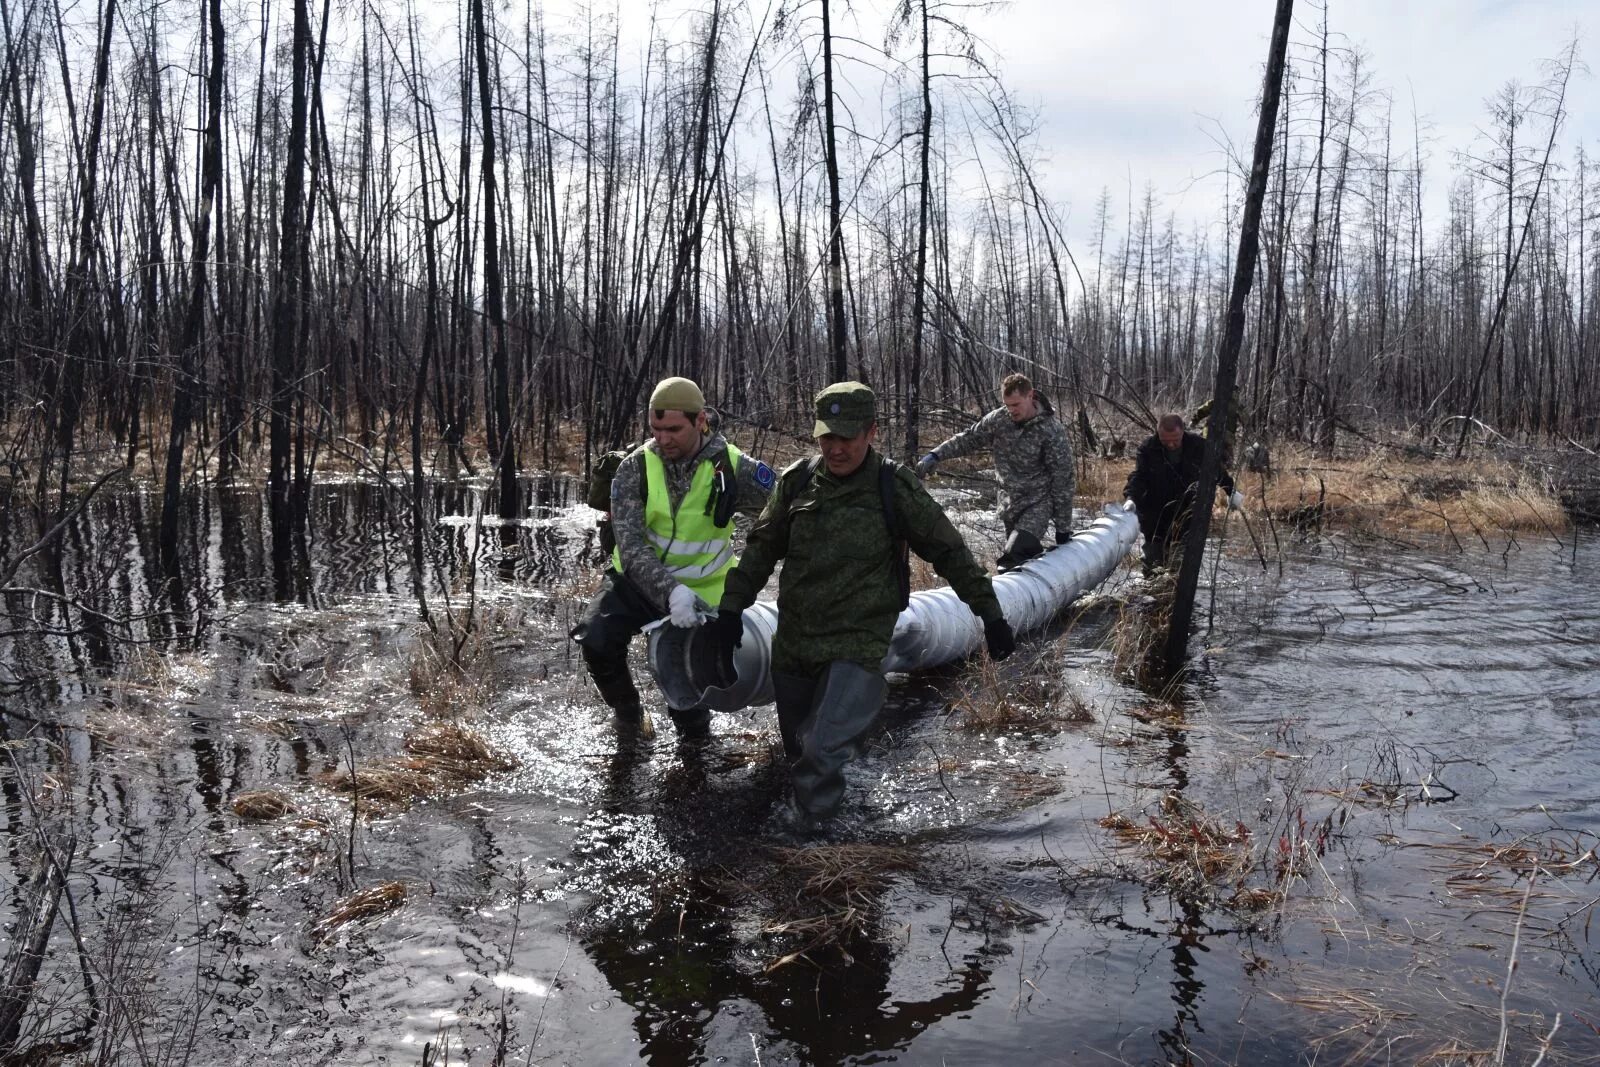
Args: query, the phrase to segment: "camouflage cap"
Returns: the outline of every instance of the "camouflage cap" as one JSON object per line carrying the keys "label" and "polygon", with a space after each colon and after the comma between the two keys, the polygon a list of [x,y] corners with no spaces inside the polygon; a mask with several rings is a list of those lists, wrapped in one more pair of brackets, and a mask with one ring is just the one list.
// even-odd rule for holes
{"label": "camouflage cap", "polygon": [[828,386],[815,395],[815,421],[813,436],[819,437],[826,434],[852,438],[866,431],[875,421],[875,393],[867,386],[858,382],[842,382]]}
{"label": "camouflage cap", "polygon": [[670,377],[658,382],[651,395],[648,406],[651,411],[680,411],[692,416],[701,412],[705,407],[704,395],[698,385],[685,377]]}

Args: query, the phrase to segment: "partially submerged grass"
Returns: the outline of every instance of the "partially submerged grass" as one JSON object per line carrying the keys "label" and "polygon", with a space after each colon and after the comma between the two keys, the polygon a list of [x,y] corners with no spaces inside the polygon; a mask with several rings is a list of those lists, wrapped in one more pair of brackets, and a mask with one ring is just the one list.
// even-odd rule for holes
{"label": "partially submerged grass", "polygon": [[408,736],[403,743],[406,750],[440,773],[464,779],[477,780],[494,773],[514,769],[516,762],[493,748],[481,735],[456,723],[439,723],[425,726]]}
{"label": "partially submerged grass", "polygon": [[1117,812],[1098,820],[1122,851],[1135,860],[1125,872],[1137,881],[1160,888],[1180,900],[1247,913],[1269,909],[1282,904],[1294,882],[1304,877],[1326,845],[1329,828],[1291,819],[1275,842],[1262,842],[1243,822],[1215,816],[1174,791],[1163,796],[1157,813],[1136,818]]}
{"label": "partially submerged grass", "polygon": [[519,632],[526,626],[522,613],[516,606],[475,600],[438,613],[432,626],[421,628],[407,668],[409,688],[424,711],[442,718],[451,718],[465,709],[480,710],[489,707],[499,690],[500,657],[496,647],[496,637]]}
{"label": "partially submerged grass", "polygon": [[1125,604],[1112,627],[1111,638],[1114,665],[1119,672],[1145,689],[1161,689],[1167,682],[1163,669],[1166,636],[1169,629],[1176,583],[1175,572],[1160,569],[1147,580],[1142,596]]}
{"label": "partially submerged grass", "polygon": [[742,896],[757,898],[769,916],[760,929],[763,936],[776,939],[781,950],[769,959],[766,969],[769,973],[801,960],[817,964],[817,954],[832,947],[848,960],[852,955],[848,947],[852,942],[877,937],[881,923],[879,899],[896,876],[915,870],[922,859],[917,849],[903,846],[858,842],[794,847],[774,847],[767,851],[774,863],[758,882],[729,874],[724,887]]}
{"label": "partially submerged grass", "polygon": [[492,747],[480,735],[463,726],[448,723],[428,725],[407,737],[404,743],[411,756],[388,757],[357,765],[353,773],[347,768],[328,771],[318,777],[322,784],[342,794],[354,794],[361,802],[369,802],[386,811],[428,796],[435,796],[516,766],[516,762]]}
{"label": "partially submerged grass", "polygon": [[272,821],[299,810],[290,798],[281,792],[263,789],[244,792],[237,795],[231,805],[235,814],[244,819],[255,821]]}
{"label": "partially submerged grass", "polygon": [[1044,671],[1054,672],[1055,667],[1040,656],[1025,665],[1021,676],[1011,677],[1012,671],[1004,671],[985,655],[970,661],[956,684],[959,694],[950,704],[953,724],[962,730],[989,731],[1070,722],[1094,722],[1093,712],[1081,698],[1052,674],[1046,675]]}
{"label": "partially submerged grass", "polygon": [[338,901],[330,911],[311,928],[313,941],[321,942],[352,923],[389,913],[399,908],[407,899],[407,886],[404,882],[390,881],[360,890]]}
{"label": "partially submerged grass", "polygon": [[480,709],[488,706],[492,697],[492,688],[486,667],[491,659],[489,640],[480,626],[460,634],[450,629],[426,630],[422,632],[412,653],[407,673],[410,690],[424,711],[437,715],[449,715],[454,709],[467,708]]}

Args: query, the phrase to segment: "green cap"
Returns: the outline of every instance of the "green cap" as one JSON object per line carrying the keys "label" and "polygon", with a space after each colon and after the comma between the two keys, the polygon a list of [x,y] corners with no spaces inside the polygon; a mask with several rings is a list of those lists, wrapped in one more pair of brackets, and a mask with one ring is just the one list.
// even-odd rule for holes
{"label": "green cap", "polygon": [[813,436],[819,437],[825,434],[832,434],[842,437],[853,438],[866,431],[875,421],[875,393],[867,386],[858,382],[842,382],[827,386],[815,396],[815,422]]}
{"label": "green cap", "polygon": [[704,410],[705,404],[703,393],[696,383],[684,377],[669,377],[659,382],[654,389],[649,400],[649,409],[655,411],[679,411],[692,416]]}

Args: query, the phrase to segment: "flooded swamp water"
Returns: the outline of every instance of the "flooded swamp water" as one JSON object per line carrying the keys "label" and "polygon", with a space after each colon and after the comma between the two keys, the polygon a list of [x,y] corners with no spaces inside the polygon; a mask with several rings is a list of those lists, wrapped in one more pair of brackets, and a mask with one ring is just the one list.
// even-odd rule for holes
{"label": "flooded swamp water", "polygon": [[[1123,571],[996,671],[961,667],[897,678],[885,714],[853,771],[844,815],[824,840],[794,840],[780,816],[785,781],[770,707],[716,716],[709,745],[680,747],[663,713],[653,736],[620,746],[566,636],[597,580],[590,514],[566,481],[538,481],[531,518],[506,529],[478,523],[479,488],[438,489],[427,498],[426,568],[414,575],[401,495],[355,482],[316,487],[293,601],[271,599],[265,515],[258,493],[217,491],[192,502],[193,551],[178,604],[158,597],[154,496],[138,491],[96,499],[53,564],[65,594],[124,622],[63,626],[47,598],[12,596],[0,654],[4,715],[5,920],[14,945],[44,837],[72,856],[67,882],[76,923],[59,922],[24,1025],[24,1044],[59,1040],[99,1005],[89,1058],[104,1062],[360,1064],[861,1063],[1491,1063],[1600,1063],[1600,775],[1600,546],[1535,538],[1461,551],[1441,543],[1286,541],[1282,571],[1230,536],[1201,612],[1201,670],[1173,699],[1156,699],[1127,680],[1115,650],[1149,596],[1135,569]],[[428,778],[417,737],[444,720],[476,730],[507,762]],[[978,552],[995,554],[987,514],[951,496]],[[241,818],[235,803],[264,789],[281,797],[277,819]],[[351,773],[401,781],[400,799],[348,793]],[[417,620],[419,587],[441,637]],[[6,529],[0,556],[30,538]]]}

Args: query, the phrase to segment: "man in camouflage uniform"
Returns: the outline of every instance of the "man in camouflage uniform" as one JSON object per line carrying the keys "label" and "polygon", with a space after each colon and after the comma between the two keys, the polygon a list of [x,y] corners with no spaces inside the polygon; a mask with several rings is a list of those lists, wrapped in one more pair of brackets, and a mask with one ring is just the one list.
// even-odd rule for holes
{"label": "man in camouflage uniform", "polygon": [[[579,642],[586,667],[603,700],[613,709],[619,730],[635,729],[642,721],[642,704],[626,660],[630,641],[646,625],[668,615],[674,625],[693,626],[721,599],[723,579],[732,564],[732,512],[756,515],[765,504],[777,477],[771,466],[733,450],[719,433],[709,432],[703,395],[697,385],[684,377],[660,381],[651,395],[648,414],[652,438],[622,459],[612,479],[610,511],[617,545],[600,589],[571,635]],[[705,736],[709,729],[709,710],[669,711],[681,737]],[[659,485],[666,499],[651,500],[650,491]]]}
{"label": "man in camouflage uniform", "polygon": [[772,642],[772,674],[780,729],[799,815],[809,823],[831,816],[844,796],[843,767],[875,718],[888,688],[880,672],[904,600],[897,564],[900,540],[929,562],[983,622],[989,653],[998,660],[1010,655],[1015,643],[990,581],[940,507],[908,469],[890,465],[894,530],[890,530],[881,471],[886,462],[872,447],[877,435],[874,392],[865,385],[846,381],[817,393],[814,431],[821,457],[788,466],[750,535],[739,563],[728,575],[717,618],[707,625],[726,674],[743,632],[742,616],[781,560],[785,561],[779,580],[777,629]]}
{"label": "man in camouflage uniform", "polygon": [[[1169,412],[1159,420],[1156,434],[1148,438],[1138,449],[1134,469],[1125,485],[1124,496],[1134,503],[1144,537],[1144,564],[1146,572],[1169,565],[1173,548],[1182,546],[1192,512],[1207,439],[1187,430],[1181,416]],[[1235,510],[1242,509],[1243,500],[1226,468],[1219,468],[1217,487],[1229,493],[1229,506]]]}
{"label": "man in camouflage uniform", "polygon": [[990,412],[969,429],[941,443],[918,462],[915,469],[920,478],[929,475],[939,462],[991,448],[1002,486],[1001,516],[1007,540],[996,564],[1004,572],[1043,552],[1043,538],[1053,520],[1058,545],[1071,539],[1075,476],[1074,458],[1067,432],[1056,418],[1047,400],[1036,392],[1028,378],[1020,374],[1010,374],[1001,383],[1003,406]]}

